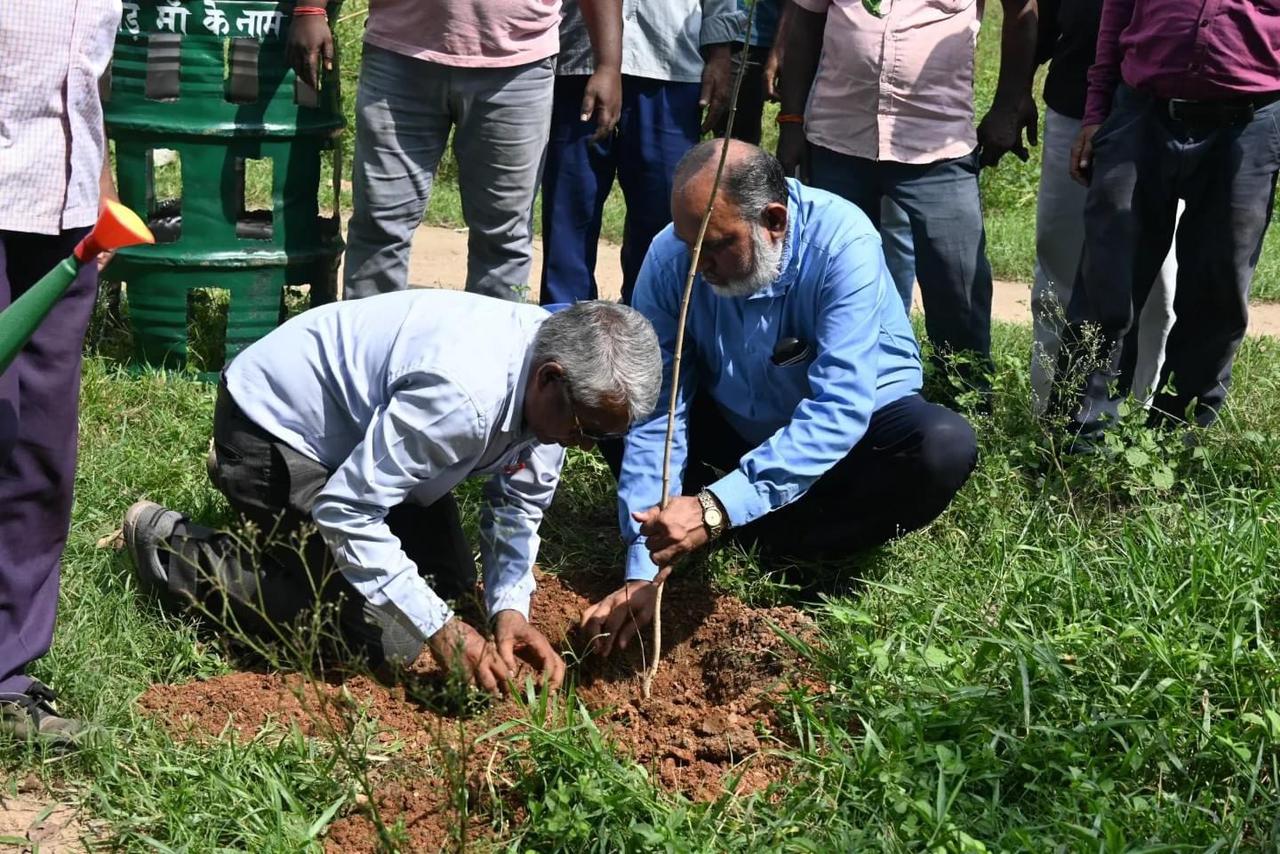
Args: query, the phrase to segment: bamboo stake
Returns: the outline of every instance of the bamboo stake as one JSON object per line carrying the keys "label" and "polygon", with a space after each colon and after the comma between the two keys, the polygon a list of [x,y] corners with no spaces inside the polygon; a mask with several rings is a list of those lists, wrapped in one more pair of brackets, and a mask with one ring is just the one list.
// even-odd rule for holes
{"label": "bamboo stake", "polygon": [[[757,0],[752,0],[749,4],[739,65],[735,73],[721,151],[708,200],[692,250],[690,264],[684,287],[678,319],[663,458],[661,499],[660,506],[664,509],[668,506],[670,498],[670,466],[687,315],[704,239],[726,162],[737,106],[740,88],[748,63],[748,48]],[[651,698],[652,682],[660,665],[662,650],[661,610],[665,580],[657,586],[653,627],[653,659],[643,678],[643,698]]]}

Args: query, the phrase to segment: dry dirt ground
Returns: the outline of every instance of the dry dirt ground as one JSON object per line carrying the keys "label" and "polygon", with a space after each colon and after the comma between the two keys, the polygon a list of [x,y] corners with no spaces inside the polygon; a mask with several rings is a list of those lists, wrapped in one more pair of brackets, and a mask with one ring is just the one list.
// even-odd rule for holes
{"label": "dry dirt ground", "polygon": [[0,793],[0,852],[41,852],[45,854],[66,854],[87,851],[86,842],[92,838],[90,830],[82,821],[75,807],[54,800],[47,796],[38,780],[32,777],[17,786],[17,794]]}
{"label": "dry dirt ground", "polygon": [[[467,234],[465,230],[423,225],[417,230],[412,247],[409,280],[415,286],[445,287],[455,289],[463,287],[466,273],[466,248]],[[996,281],[993,296],[993,316],[1000,321],[1029,324],[1031,320],[1029,284],[1021,282]],[[597,269],[597,283],[603,298],[617,299],[621,288],[621,272],[618,260],[619,246],[602,241],[599,251]],[[1280,337],[1280,303],[1254,303],[1251,308],[1249,334]],[[533,273],[530,280],[535,300],[541,270],[542,254],[540,241],[535,241]],[[918,289],[914,308],[920,309]]]}
{"label": "dry dirt ground", "polygon": [[[625,656],[602,661],[587,652],[585,639],[577,636],[577,622],[584,605],[606,593],[609,579],[540,575],[531,620],[574,661],[577,700],[591,712],[604,738],[641,764],[665,787],[697,799],[713,799],[731,788],[739,794],[760,791],[784,778],[788,766],[768,749],[783,737],[776,707],[786,691],[822,692],[781,633],[805,640],[812,630],[808,617],[793,608],[750,608],[730,596],[714,596],[695,582],[670,581],[664,613],[664,657],[649,700],[641,699],[641,649],[635,643]],[[378,739],[399,758],[375,771],[373,793],[355,798],[358,805],[373,800],[384,823],[404,821],[410,850],[437,850],[458,844],[459,806],[450,796],[464,774],[468,793],[468,837],[485,837],[493,813],[509,800],[511,775],[524,763],[521,714],[515,701],[500,701],[470,718],[452,717],[428,710],[401,686],[389,689],[363,676],[308,685],[297,675],[261,672],[243,672],[181,685],[155,685],[138,702],[182,738],[253,738],[265,725],[295,725],[310,736],[325,739],[351,730],[353,719],[366,715],[378,726]],[[325,845],[333,853],[375,849],[378,836],[367,808],[357,807],[330,826]],[[415,666],[420,687],[443,679],[428,655]],[[521,807],[513,798],[505,817],[519,821]],[[501,737],[479,738],[505,722],[510,727]],[[473,756],[458,772],[459,748]]]}

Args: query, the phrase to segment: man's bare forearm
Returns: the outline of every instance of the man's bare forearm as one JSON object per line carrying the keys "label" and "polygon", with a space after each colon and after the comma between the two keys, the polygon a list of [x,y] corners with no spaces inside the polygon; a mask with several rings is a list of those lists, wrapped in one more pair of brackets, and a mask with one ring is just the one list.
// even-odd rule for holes
{"label": "man's bare forearm", "polygon": [[779,85],[779,97],[782,113],[797,114],[803,113],[817,70],[827,15],[805,10],[788,1],[783,14],[788,20],[782,50],[783,59]]}
{"label": "man's bare forearm", "polygon": [[1004,17],[1001,38],[1001,62],[995,100],[997,104],[1017,104],[1021,99],[1030,95],[1036,67],[1036,52],[1039,23],[1037,0],[1003,0]]}
{"label": "man's bare forearm", "polygon": [[622,61],[622,0],[581,0],[581,8],[592,45],[595,67],[602,68],[620,69]]}

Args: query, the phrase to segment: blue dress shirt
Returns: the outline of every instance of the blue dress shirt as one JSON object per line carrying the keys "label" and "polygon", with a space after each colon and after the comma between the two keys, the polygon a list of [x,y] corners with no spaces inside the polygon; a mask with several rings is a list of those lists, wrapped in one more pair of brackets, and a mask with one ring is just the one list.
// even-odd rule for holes
{"label": "blue dress shirt", "polygon": [[[708,392],[730,425],[755,448],[741,459],[739,466],[709,487],[724,506],[732,526],[742,526],[801,497],[812,484],[859,443],[875,410],[921,389],[922,373],[917,342],[884,261],[879,235],[859,208],[837,196],[789,180],[788,233],[777,280],[748,297],[718,297],[699,275],[695,280],[688,316],[671,463],[673,491],[678,491],[686,465],[688,406],[698,388]],[[679,307],[691,254],[669,226],[653,241],[638,279],[633,304],[656,329],[665,363],[663,388],[655,415],[632,429],[627,439],[619,487],[619,519],[627,549],[627,579],[652,579],[657,571],[631,513],[644,511],[660,502],[662,457]],[[810,348],[800,364],[780,367],[771,362],[778,340],[794,336]]]}
{"label": "blue dress shirt", "polygon": [[528,617],[540,521],[553,496],[564,457],[563,447],[539,444],[524,422],[523,407],[531,344],[547,312],[538,306],[449,291],[413,290],[327,305],[298,315],[240,354],[226,371],[228,390],[245,415],[273,436],[334,472],[313,505],[313,518],[347,580],[374,605],[388,612],[426,640],[454,615],[445,602],[429,588],[384,521],[389,508],[410,500],[429,506],[471,475],[488,475],[481,521],[481,553],[489,613],[513,608]]}

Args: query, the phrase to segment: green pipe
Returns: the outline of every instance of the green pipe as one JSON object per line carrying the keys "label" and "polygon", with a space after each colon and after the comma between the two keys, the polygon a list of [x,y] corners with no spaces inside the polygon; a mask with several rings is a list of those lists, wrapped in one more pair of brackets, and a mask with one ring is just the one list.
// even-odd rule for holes
{"label": "green pipe", "polygon": [[[63,260],[0,313],[0,375],[6,371],[44,319],[67,290],[78,275],[81,265],[72,254]],[[89,263],[96,263],[96,259],[90,259]]]}

